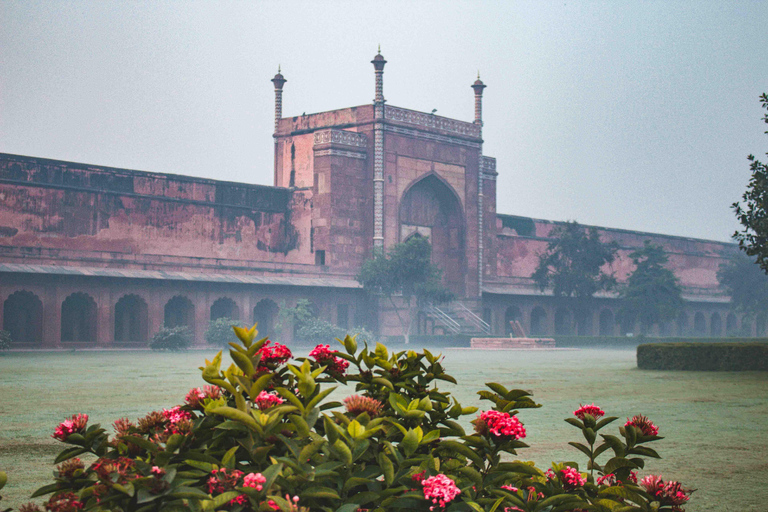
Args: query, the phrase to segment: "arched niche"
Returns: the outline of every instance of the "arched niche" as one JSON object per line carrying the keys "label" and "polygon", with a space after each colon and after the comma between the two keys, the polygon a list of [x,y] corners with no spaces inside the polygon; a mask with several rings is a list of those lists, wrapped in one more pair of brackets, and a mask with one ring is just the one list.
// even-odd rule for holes
{"label": "arched niche", "polygon": [[97,308],[95,300],[89,294],[82,292],[77,292],[68,296],[63,302],[61,308],[61,342],[87,342],[91,343],[96,342],[97,332]]}
{"label": "arched niche", "polygon": [[19,343],[41,344],[42,340],[43,322],[43,310],[42,303],[37,295],[29,291],[23,290],[12,293],[3,303],[3,330],[10,332],[12,342]]}
{"label": "arched niche", "polygon": [[114,329],[114,340],[117,342],[140,342],[147,341],[148,337],[148,310],[146,301],[138,295],[132,294],[128,294],[120,298],[115,306]]}

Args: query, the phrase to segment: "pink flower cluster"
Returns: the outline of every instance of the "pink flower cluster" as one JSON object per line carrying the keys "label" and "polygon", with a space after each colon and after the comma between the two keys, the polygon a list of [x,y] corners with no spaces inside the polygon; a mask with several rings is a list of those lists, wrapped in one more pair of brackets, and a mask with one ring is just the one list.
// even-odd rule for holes
{"label": "pink flower cluster", "polygon": [[260,473],[250,473],[244,477],[243,482],[243,487],[249,487],[254,488],[258,491],[261,491],[263,488],[263,484],[266,483],[266,478]]}
{"label": "pink flower cluster", "polygon": [[259,364],[260,367],[268,365],[272,365],[275,366],[287,362],[292,356],[291,351],[284,345],[277,343],[272,344],[269,340],[256,352],[262,355]]}
{"label": "pink flower cluster", "polygon": [[162,413],[168,424],[166,428],[166,433],[172,434],[185,433],[189,431],[189,422],[191,419],[191,413],[188,411],[182,410],[180,406],[175,406],[169,410],[164,408]]}
{"label": "pink flower cluster", "polygon": [[57,426],[52,437],[61,441],[65,441],[71,435],[75,433],[81,434],[85,431],[88,419],[87,414],[77,414],[72,416],[72,418],[64,421]]}
{"label": "pink flower cluster", "polygon": [[590,414],[593,418],[598,419],[605,415],[605,412],[598,406],[593,403],[589,405],[581,405],[575,412],[574,410],[574,415],[583,421],[585,419],[585,415]]}
{"label": "pink flower cluster", "polygon": [[636,427],[641,430],[644,436],[654,436],[658,435],[659,428],[654,425],[652,421],[645,416],[641,415],[635,415],[625,423],[625,427],[632,425]]}
{"label": "pink flower cluster", "polygon": [[309,357],[313,358],[320,364],[326,366],[326,372],[334,376],[343,376],[350,363],[344,359],[340,358],[335,355],[338,352],[330,350],[330,346],[319,344],[309,353]]}
{"label": "pink flower cluster", "polygon": [[456,485],[455,482],[443,474],[439,474],[425,479],[422,482],[424,497],[434,504],[429,507],[431,511],[435,509],[435,506],[444,507],[454,499],[461,492]]}
{"label": "pink flower cluster", "polygon": [[661,506],[671,505],[674,512],[683,512],[680,506],[685,504],[690,498],[691,491],[682,488],[681,484],[675,481],[669,481],[665,483],[660,476],[650,475],[641,480],[640,484],[646,491],[657,499]]}
{"label": "pink flower cluster", "polygon": [[202,388],[193,388],[186,394],[185,400],[187,404],[194,408],[200,408],[202,409],[205,398],[216,399],[221,396],[221,392],[218,387],[206,385]]}
{"label": "pink flower cluster", "polygon": [[368,413],[371,418],[377,417],[381,412],[383,405],[380,401],[370,397],[355,395],[351,395],[343,400],[345,405],[345,409],[350,413],[356,416],[364,412]]}
{"label": "pink flower cluster", "polygon": [[518,488],[511,485],[502,485],[501,488],[505,490],[507,490],[514,493],[518,492],[519,490]]}
{"label": "pink flower cluster", "polygon": [[586,482],[586,478],[584,478],[578,470],[569,466],[566,466],[565,469],[561,470],[560,473],[563,484],[564,489],[574,489],[578,487],[582,487]]}
{"label": "pink flower cluster", "polygon": [[255,405],[261,410],[264,410],[276,405],[284,404],[284,400],[280,397],[277,394],[265,391],[261,391],[254,401]]}
{"label": "pink flower cluster", "polygon": [[516,417],[512,416],[505,412],[492,410],[482,412],[480,416],[475,422],[476,430],[482,434],[489,432],[497,437],[511,438],[516,440],[526,437],[526,431],[522,424]]}

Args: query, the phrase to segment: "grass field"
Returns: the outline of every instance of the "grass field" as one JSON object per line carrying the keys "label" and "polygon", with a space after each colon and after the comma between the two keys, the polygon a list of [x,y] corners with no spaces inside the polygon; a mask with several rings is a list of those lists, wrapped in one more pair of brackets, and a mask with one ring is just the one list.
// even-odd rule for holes
{"label": "grass field", "polygon": [[[654,444],[664,459],[650,462],[641,476],[651,472],[682,481],[686,486],[697,488],[687,511],[768,511],[768,488],[765,484],[768,461],[768,372],[667,372],[637,370],[634,350],[522,351],[443,350],[447,369],[458,379],[460,386],[448,386],[464,405],[480,405],[474,392],[490,381],[534,391],[534,398],[545,406],[540,409],[523,411],[520,416],[527,429],[530,448],[521,452],[520,457],[547,466],[551,460],[582,460],[577,451],[566,445],[568,440],[577,440],[579,432],[562,421],[581,403],[597,403],[609,414],[623,418],[639,413],[649,416],[659,427],[665,439]],[[180,403],[188,388],[202,384],[197,368],[212,351],[178,354],[128,352],[8,353],[0,355],[0,468],[9,473],[9,484],[3,491],[2,508],[22,504],[34,489],[50,481],[53,459],[60,446],[50,438],[53,428],[67,416],[80,411],[106,426],[121,417],[136,418],[148,412]],[[343,397],[348,390],[337,390],[331,397]]]}

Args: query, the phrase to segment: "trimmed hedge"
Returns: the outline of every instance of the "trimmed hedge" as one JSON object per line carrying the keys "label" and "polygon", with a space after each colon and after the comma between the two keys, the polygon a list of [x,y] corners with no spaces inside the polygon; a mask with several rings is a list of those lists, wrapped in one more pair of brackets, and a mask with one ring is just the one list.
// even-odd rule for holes
{"label": "trimmed hedge", "polygon": [[768,343],[764,342],[740,342],[676,343],[658,343],[642,344],[637,347],[637,366],[641,369],[671,370],[714,371],[768,371]]}
{"label": "trimmed hedge", "polygon": [[768,342],[767,338],[751,338],[683,337],[648,337],[640,335],[631,337],[621,336],[573,336],[556,335],[551,338],[555,338],[556,347],[578,347],[634,348],[641,344],[652,343],[701,343],[705,344],[722,343],[736,343],[740,344],[745,343]]}
{"label": "trimmed hedge", "polygon": [[[468,335],[459,335],[410,335],[410,347],[439,347],[443,348],[456,347],[471,347],[470,339],[474,336]],[[385,342],[388,345],[404,345],[404,336],[387,336]]]}

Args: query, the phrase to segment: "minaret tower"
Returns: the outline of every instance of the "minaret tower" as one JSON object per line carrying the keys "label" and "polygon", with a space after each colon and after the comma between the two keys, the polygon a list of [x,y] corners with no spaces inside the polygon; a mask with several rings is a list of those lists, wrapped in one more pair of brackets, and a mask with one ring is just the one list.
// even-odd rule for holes
{"label": "minaret tower", "polygon": [[475,116],[474,123],[482,127],[483,124],[482,119],[482,101],[483,89],[487,87],[480,79],[479,71],[478,74],[477,79],[471,87],[473,88],[475,96]]}
{"label": "minaret tower", "polygon": [[380,45],[377,54],[372,61],[375,71],[374,127],[374,230],[373,243],[375,252],[384,250],[384,216],[383,193],[384,180],[383,176],[384,170],[384,135],[383,126],[385,102],[383,94],[383,71],[386,61],[380,52]]}
{"label": "minaret tower", "polygon": [[275,133],[277,130],[278,122],[282,117],[282,94],[284,85],[287,81],[281,73],[280,65],[278,68],[278,72],[271,81],[274,83],[275,89]]}
{"label": "minaret tower", "polygon": [[[484,171],[483,167],[484,161],[482,154],[482,145],[480,151],[480,160],[478,164],[478,267],[478,293],[482,295],[483,276],[484,268],[484,253],[483,249],[484,233],[483,207],[484,209],[483,192]],[[478,125],[482,131],[483,124],[482,119],[482,99],[483,91],[486,86],[480,79],[479,70],[477,79],[471,87],[474,91],[475,99],[475,115],[474,124]]]}

